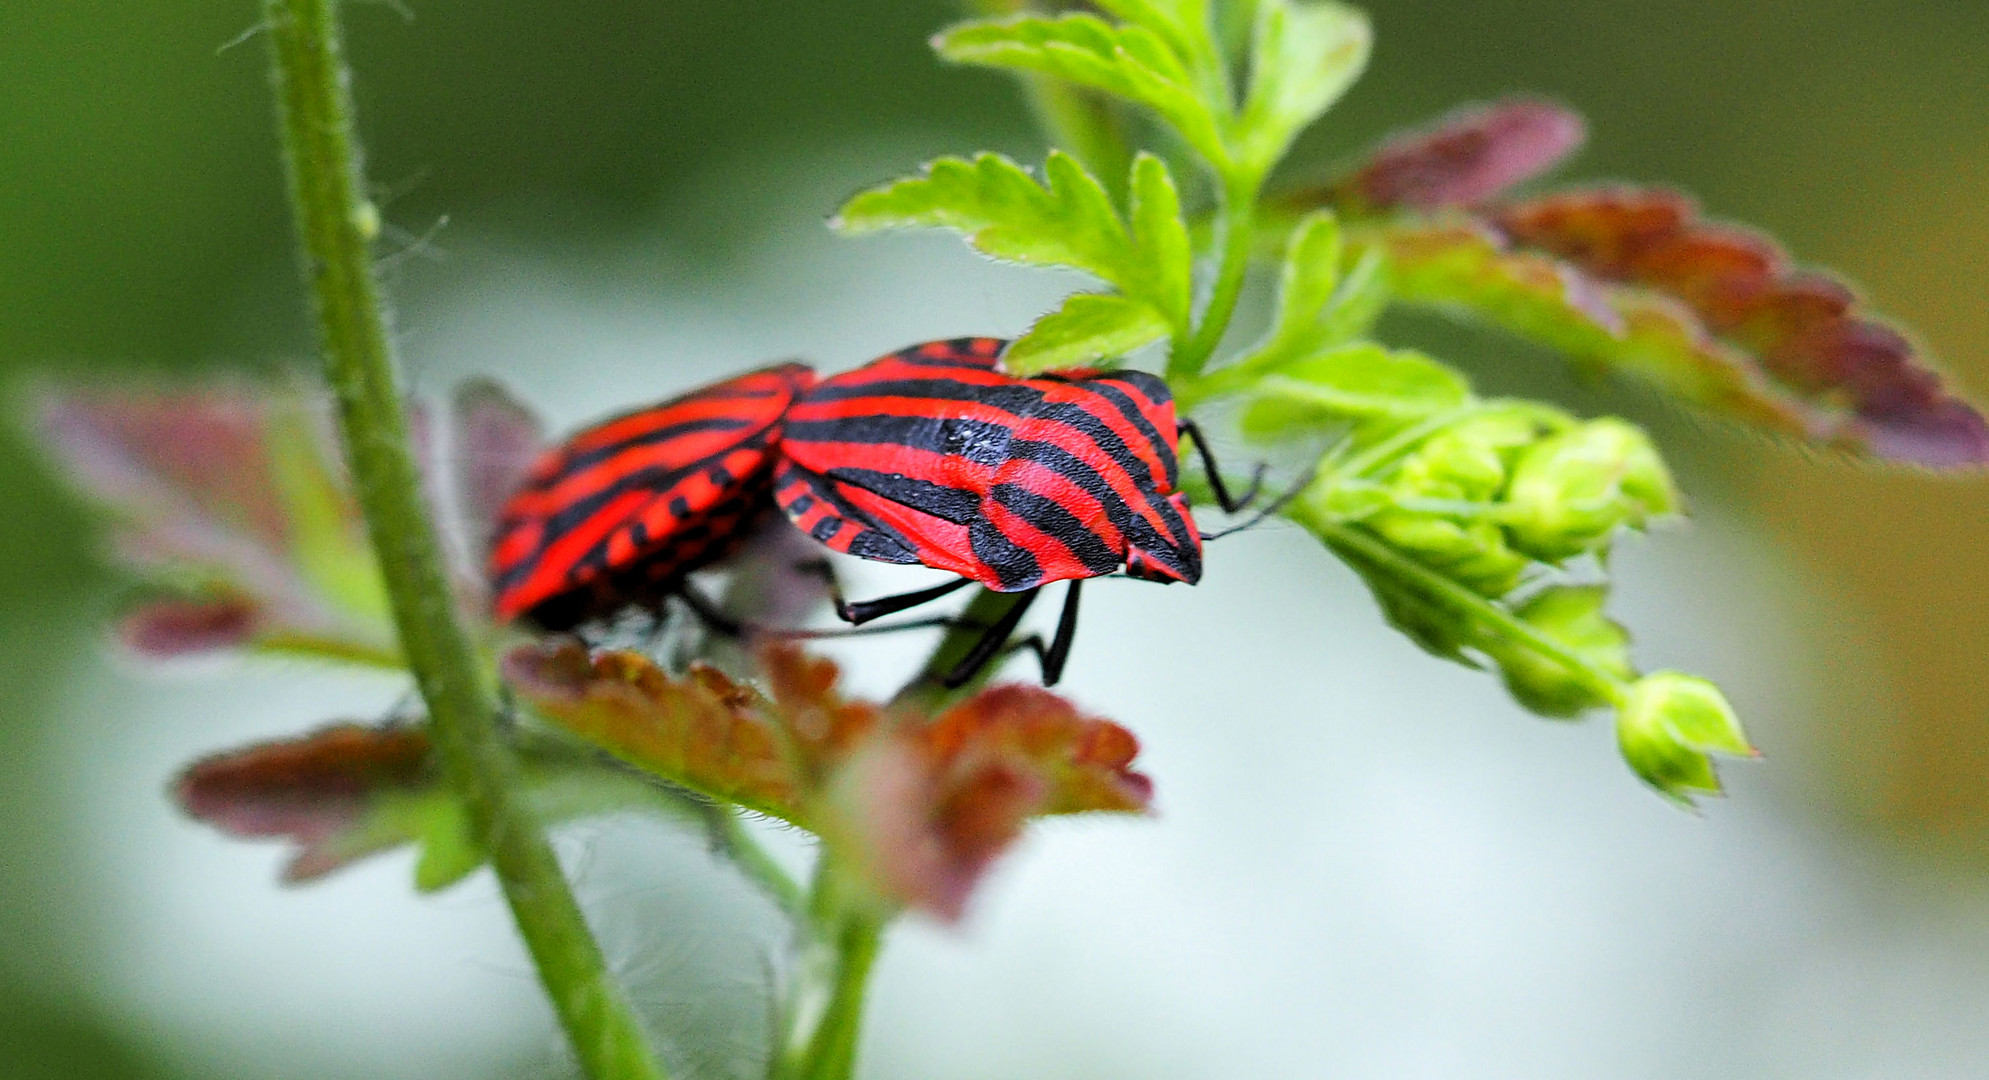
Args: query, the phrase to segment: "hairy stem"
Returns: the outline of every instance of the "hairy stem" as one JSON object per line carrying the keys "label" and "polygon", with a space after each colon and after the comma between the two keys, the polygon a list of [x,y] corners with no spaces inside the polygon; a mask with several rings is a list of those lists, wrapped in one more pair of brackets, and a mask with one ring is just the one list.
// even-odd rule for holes
{"label": "hairy stem", "polygon": [[391,604],[403,654],[425,701],[444,770],[475,825],[529,951],[581,1064],[593,1080],[664,1077],[628,1002],[613,981],[545,835],[523,797],[518,763],[497,729],[494,697],[457,613],[412,452],[369,246],[380,225],[376,209],[365,199],[334,0],[263,0],[278,108],[305,281],[312,294],[326,373],[338,407],[346,454]]}
{"label": "hairy stem", "polygon": [[[852,901],[837,868],[825,853],[815,872],[807,902],[802,949],[795,984],[788,1001],[785,1043],[773,1066],[778,1080],[847,1080],[853,1070],[868,981],[890,914],[867,901]],[[890,713],[900,718],[930,716],[972,692],[1000,665],[991,663],[969,685],[948,690],[942,678],[968,654],[987,626],[991,626],[1027,595],[980,588],[926,661],[920,672],[892,699]]]}
{"label": "hairy stem", "polygon": [[773,1075],[780,1080],[847,1080],[853,1073],[869,976],[879,950],[888,915],[864,902],[853,902],[837,866],[824,852],[811,884],[804,926],[806,933],[788,1006],[788,1027],[785,1045],[773,1064]]}

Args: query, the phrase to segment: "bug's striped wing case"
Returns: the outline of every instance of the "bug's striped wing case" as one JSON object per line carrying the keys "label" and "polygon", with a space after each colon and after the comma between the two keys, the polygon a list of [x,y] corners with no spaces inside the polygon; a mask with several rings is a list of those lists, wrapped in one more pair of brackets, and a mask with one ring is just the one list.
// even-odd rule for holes
{"label": "bug's striped wing case", "polygon": [[805,365],[790,363],[739,376],[664,403],[617,416],[580,432],[542,457],[502,511],[489,562],[500,618],[528,617],[548,629],[564,629],[634,604],[656,604],[683,575],[731,553],[769,503],[775,452],[787,411],[815,377]]}
{"label": "bug's striped wing case", "polygon": [[1198,580],[1200,544],[1184,500],[1175,492],[1177,427],[1170,393],[1159,378],[1140,372],[1068,372],[1021,380],[994,370],[1000,339],[972,338],[919,345],[818,384],[796,402],[783,437],[775,500],[800,528],[833,549],[881,561],[919,563],[960,574],[1003,592],[1114,572],[1123,564],[1158,580]]}

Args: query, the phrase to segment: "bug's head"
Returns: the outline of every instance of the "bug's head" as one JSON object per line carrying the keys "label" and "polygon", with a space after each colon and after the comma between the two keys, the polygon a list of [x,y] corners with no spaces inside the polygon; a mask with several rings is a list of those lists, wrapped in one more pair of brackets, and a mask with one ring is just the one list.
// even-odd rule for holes
{"label": "bug's head", "polygon": [[1135,578],[1162,583],[1182,582],[1191,585],[1198,582],[1202,572],[1202,551],[1199,533],[1195,525],[1185,496],[1177,492],[1167,496],[1167,501],[1181,527],[1162,530],[1128,544],[1125,573]]}

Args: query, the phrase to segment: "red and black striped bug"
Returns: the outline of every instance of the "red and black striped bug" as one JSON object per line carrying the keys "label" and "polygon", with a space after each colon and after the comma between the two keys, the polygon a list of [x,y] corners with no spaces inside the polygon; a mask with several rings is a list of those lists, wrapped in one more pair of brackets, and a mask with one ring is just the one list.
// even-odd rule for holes
{"label": "red and black striped bug", "polygon": [[541,457],[501,511],[489,561],[499,618],[524,618],[548,630],[565,630],[633,606],[656,608],[676,594],[714,626],[727,623],[684,584],[685,575],[731,554],[769,508],[777,444],[788,409],[816,378],[806,365],[789,363],[742,375],[665,402],[623,414],[581,431]]}
{"label": "red and black striped bug", "polygon": [[[1026,592],[945,680],[956,685],[972,677],[1003,646],[1043,584],[1071,581],[1054,639],[1048,647],[1032,638],[1048,683],[1056,683],[1071,647],[1081,580],[1120,571],[1149,581],[1196,583],[1202,574],[1202,539],[1178,484],[1178,436],[1194,428],[1178,421],[1166,382],[1145,372],[1072,370],[1021,379],[996,371],[1001,339],[965,338],[911,347],[814,385],[793,405],[782,437],[774,498],[795,525],[833,550],[883,562],[922,564],[961,575],[955,583],[861,604],[838,604],[843,618],[856,623],[927,602],[975,581],[997,592]],[[1210,481],[1226,511],[1249,500],[1232,501],[1212,465]]]}

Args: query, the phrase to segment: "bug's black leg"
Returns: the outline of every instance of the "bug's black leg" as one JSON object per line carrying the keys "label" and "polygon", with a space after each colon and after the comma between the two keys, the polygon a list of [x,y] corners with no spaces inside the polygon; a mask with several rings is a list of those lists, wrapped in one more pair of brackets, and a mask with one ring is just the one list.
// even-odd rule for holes
{"label": "bug's black leg", "polygon": [[726,637],[740,637],[747,629],[742,623],[721,611],[714,602],[704,595],[686,579],[675,584],[672,592],[692,613],[712,631]]}
{"label": "bug's black leg", "polygon": [[849,602],[843,593],[839,582],[827,560],[823,559],[800,564],[797,569],[820,577],[829,588],[831,602],[839,618],[853,625],[860,625],[880,617],[908,609],[945,596],[972,583],[971,579],[962,577],[952,582],[922,590],[867,601]]}
{"label": "bug's black leg", "polygon": [[1203,463],[1206,476],[1221,508],[1227,513],[1235,513],[1252,503],[1260,493],[1268,468],[1267,464],[1260,462],[1253,473],[1250,486],[1240,498],[1232,498],[1218,468],[1208,443],[1203,433],[1193,420],[1182,420],[1179,424],[1179,432],[1193,439],[1199,456]]}
{"label": "bug's black leg", "polygon": [[1073,645],[1077,622],[1080,579],[1073,579],[1070,583],[1054,636],[1047,648],[1038,634],[1013,645],[1008,651],[1027,649],[1036,653],[1041,669],[1043,685],[1054,686],[1059,682]]}
{"label": "bug's black leg", "polygon": [[921,605],[948,595],[973,583],[972,579],[961,577],[951,582],[925,589],[868,601],[846,602],[838,594],[834,597],[839,617],[856,626],[877,618]]}
{"label": "bug's black leg", "polygon": [[961,629],[988,630],[988,624],[967,621],[948,616],[935,616],[898,623],[833,630],[748,628],[757,636],[794,640],[832,640],[845,638],[881,635],[902,631],[925,629]]}
{"label": "bug's black leg", "polygon": [[942,678],[942,685],[948,689],[957,689],[973,679],[1003,648],[1019,623],[1040,592],[1040,589],[1032,589],[1022,594],[1018,601],[978,639],[968,653]]}

